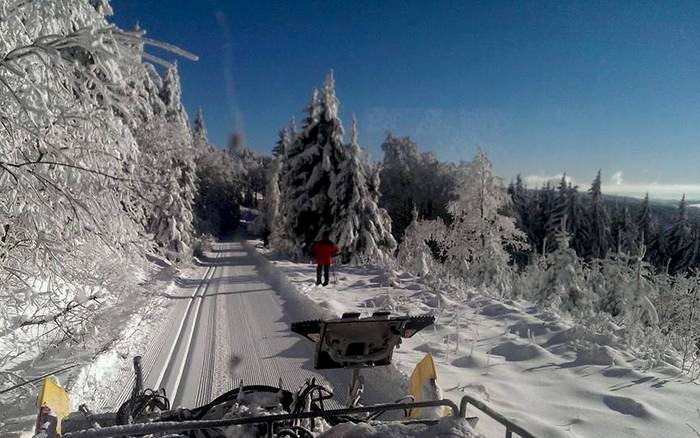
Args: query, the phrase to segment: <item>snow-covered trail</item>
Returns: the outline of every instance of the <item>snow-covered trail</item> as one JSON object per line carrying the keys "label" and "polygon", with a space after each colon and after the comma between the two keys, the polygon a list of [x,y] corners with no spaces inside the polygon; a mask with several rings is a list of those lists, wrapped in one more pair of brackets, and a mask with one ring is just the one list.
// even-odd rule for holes
{"label": "snow-covered trail", "polygon": [[[288,305],[259,272],[254,260],[243,248],[239,242],[221,242],[201,261],[204,265],[202,280],[188,280],[180,282],[179,292],[169,297],[173,300],[170,316],[143,356],[145,388],[164,388],[174,407],[194,407],[204,404],[224,392],[238,386],[241,380],[247,385],[256,384],[278,385],[281,377],[285,389],[294,391],[308,378],[314,377],[335,387],[336,398],[344,398],[349,373],[339,370],[320,373],[313,369],[313,344],[290,332],[291,322],[310,318],[296,307]],[[121,388],[120,403],[128,397],[132,383]]]}

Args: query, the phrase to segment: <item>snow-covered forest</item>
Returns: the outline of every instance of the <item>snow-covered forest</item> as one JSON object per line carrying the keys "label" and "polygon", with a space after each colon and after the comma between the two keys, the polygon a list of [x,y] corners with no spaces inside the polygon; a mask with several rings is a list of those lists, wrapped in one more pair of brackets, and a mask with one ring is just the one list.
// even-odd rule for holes
{"label": "snow-covered forest", "polygon": [[[104,0],[53,0],[18,2],[0,0],[0,373],[0,388],[23,381],[10,368],[40,360],[49,350],[70,346],[82,360],[89,360],[123,336],[120,323],[155,297],[148,286],[156,265],[185,266],[214,239],[230,238],[234,232],[248,231],[263,239],[274,253],[297,261],[309,259],[308,246],[327,232],[340,249],[339,262],[349,265],[372,265],[419,275],[444,292],[473,288],[493,298],[526,300],[600,334],[614,335],[650,367],[664,362],[678,367],[692,381],[700,377],[700,219],[681,198],[672,221],[661,220],[648,196],[633,209],[604,195],[599,171],[588,188],[575,186],[564,176],[558,184],[528,188],[518,174],[513,181],[495,175],[486,144],[469,162],[445,162],[399,133],[388,133],[381,147],[383,159],[374,161],[358,138],[363,125],[353,116],[342,118],[332,70],[320,88],[312,91],[298,126],[290,108],[290,123],[281,128],[276,145],[254,145],[270,155],[252,151],[242,133],[234,133],[225,148],[210,143],[202,110],[191,121],[183,105],[177,62],[194,62],[197,56],[166,43],[149,39],[142,29],[122,30],[110,23],[111,6]],[[242,207],[259,213],[247,230],[237,229]],[[170,55],[167,60],[149,53],[152,46]],[[467,299],[456,293],[452,300]]]}
{"label": "snow-covered forest", "polygon": [[632,212],[624,202],[610,202],[601,191],[601,172],[596,175],[589,189],[580,191],[564,175],[558,186],[526,187],[519,174],[508,186],[494,173],[486,151],[478,150],[471,162],[440,162],[431,152],[419,152],[418,145],[408,137],[398,137],[390,132],[381,147],[385,155],[381,163],[373,163],[357,142],[358,123],[353,117],[349,137],[344,140],[332,72],[321,91],[314,89],[301,127],[283,127],[267,175],[266,192],[259,217],[251,229],[265,238],[275,252],[296,259],[304,258],[306,246],[328,231],[341,248],[343,262],[389,266],[433,279],[438,287],[450,283],[476,288],[503,299],[525,299],[574,319],[578,323],[602,333],[618,336],[650,365],[671,361],[696,380],[700,375],[700,324],[698,318],[700,278],[700,216],[690,215],[684,198],[680,200],[673,219],[666,224],[656,215],[648,195]]}
{"label": "snow-covered forest", "polygon": [[[0,2],[0,101],[0,273],[0,369],[39,358],[49,349],[67,345],[88,356],[107,347],[119,335],[120,325],[135,309],[147,304],[153,295],[147,288],[154,257],[177,263],[188,261],[203,235],[224,235],[236,227],[241,202],[256,198],[245,188],[254,187],[262,158],[245,150],[225,152],[209,144],[201,112],[191,125],[181,101],[181,88],[176,59],[192,62],[197,57],[174,46],[147,38],[141,29],[121,30],[108,22],[111,8],[107,1],[57,0],[53,1]],[[16,383],[20,377],[0,371],[0,385]],[[150,46],[166,51],[172,59],[168,61],[147,53]]]}

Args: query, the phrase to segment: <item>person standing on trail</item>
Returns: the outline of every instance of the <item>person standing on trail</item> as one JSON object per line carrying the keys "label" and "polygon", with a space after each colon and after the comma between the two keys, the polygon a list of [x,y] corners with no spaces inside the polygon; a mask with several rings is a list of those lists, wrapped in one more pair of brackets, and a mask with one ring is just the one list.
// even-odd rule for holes
{"label": "person standing on trail", "polygon": [[323,274],[323,286],[327,286],[329,282],[329,270],[330,266],[333,262],[333,257],[337,255],[339,251],[338,247],[330,240],[329,232],[324,232],[322,235],[322,239],[313,243],[310,249],[312,254],[314,254],[317,265],[317,276],[316,285],[321,285],[322,272]]}

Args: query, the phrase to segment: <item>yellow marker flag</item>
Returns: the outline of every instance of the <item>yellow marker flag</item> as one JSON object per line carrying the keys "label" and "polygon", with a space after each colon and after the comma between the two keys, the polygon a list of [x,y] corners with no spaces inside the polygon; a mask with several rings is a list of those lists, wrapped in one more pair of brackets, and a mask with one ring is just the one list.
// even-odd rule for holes
{"label": "yellow marker flag", "polygon": [[[437,383],[437,373],[431,353],[427,353],[425,357],[417,364],[412,373],[410,380],[410,392],[416,401],[429,401],[442,399],[442,392]],[[411,413],[411,417],[424,417],[422,416],[437,417],[448,415],[447,410],[440,407],[435,408],[428,408],[412,409]]]}
{"label": "yellow marker flag", "polygon": [[48,377],[44,379],[42,389],[38,401],[38,406],[39,410],[36,427],[36,434],[45,428],[46,432],[49,437],[60,436],[62,419],[70,413],[70,401],[68,392],[52,377]]}

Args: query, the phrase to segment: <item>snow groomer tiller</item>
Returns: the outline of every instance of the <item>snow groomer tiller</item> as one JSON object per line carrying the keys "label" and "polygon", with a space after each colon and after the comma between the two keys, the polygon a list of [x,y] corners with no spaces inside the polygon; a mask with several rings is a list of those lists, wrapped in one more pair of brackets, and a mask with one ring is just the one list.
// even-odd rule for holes
{"label": "snow groomer tiller", "polygon": [[[84,405],[57,424],[62,424],[63,438],[86,438],[146,436],[176,438],[265,437],[278,438],[309,438],[334,435],[336,426],[343,429],[371,425],[386,427],[433,427],[441,421],[440,416],[447,415],[458,422],[462,421],[455,417],[465,417],[467,403],[474,405],[506,426],[506,437],[512,436],[512,432],[527,438],[531,435],[491,411],[477,401],[468,397],[462,400],[461,410],[450,400],[424,398],[418,393],[395,402],[363,406],[360,401],[365,384],[360,370],[389,365],[395,348],[400,345],[403,338],[408,338],[434,322],[434,316],[412,316],[391,317],[388,312],[378,312],[364,319],[357,313],[344,314],[341,319],[294,322],[290,329],[315,343],[314,367],[318,370],[335,369],[349,369],[351,376],[349,394],[344,404],[334,401],[331,389],[313,379],[308,380],[295,393],[284,389],[282,379],[277,387],[261,385],[240,386],[221,395],[206,405],[190,409],[171,409],[163,390],[154,391],[142,388],[140,361],[135,359],[136,382],[131,398],[121,406],[116,413],[93,414]],[[440,411],[438,418],[421,418],[415,415],[420,409]],[[402,420],[381,420],[380,416],[389,411],[406,415]],[[469,424],[474,425],[477,419],[468,418]],[[474,436],[466,433],[449,436]]]}

